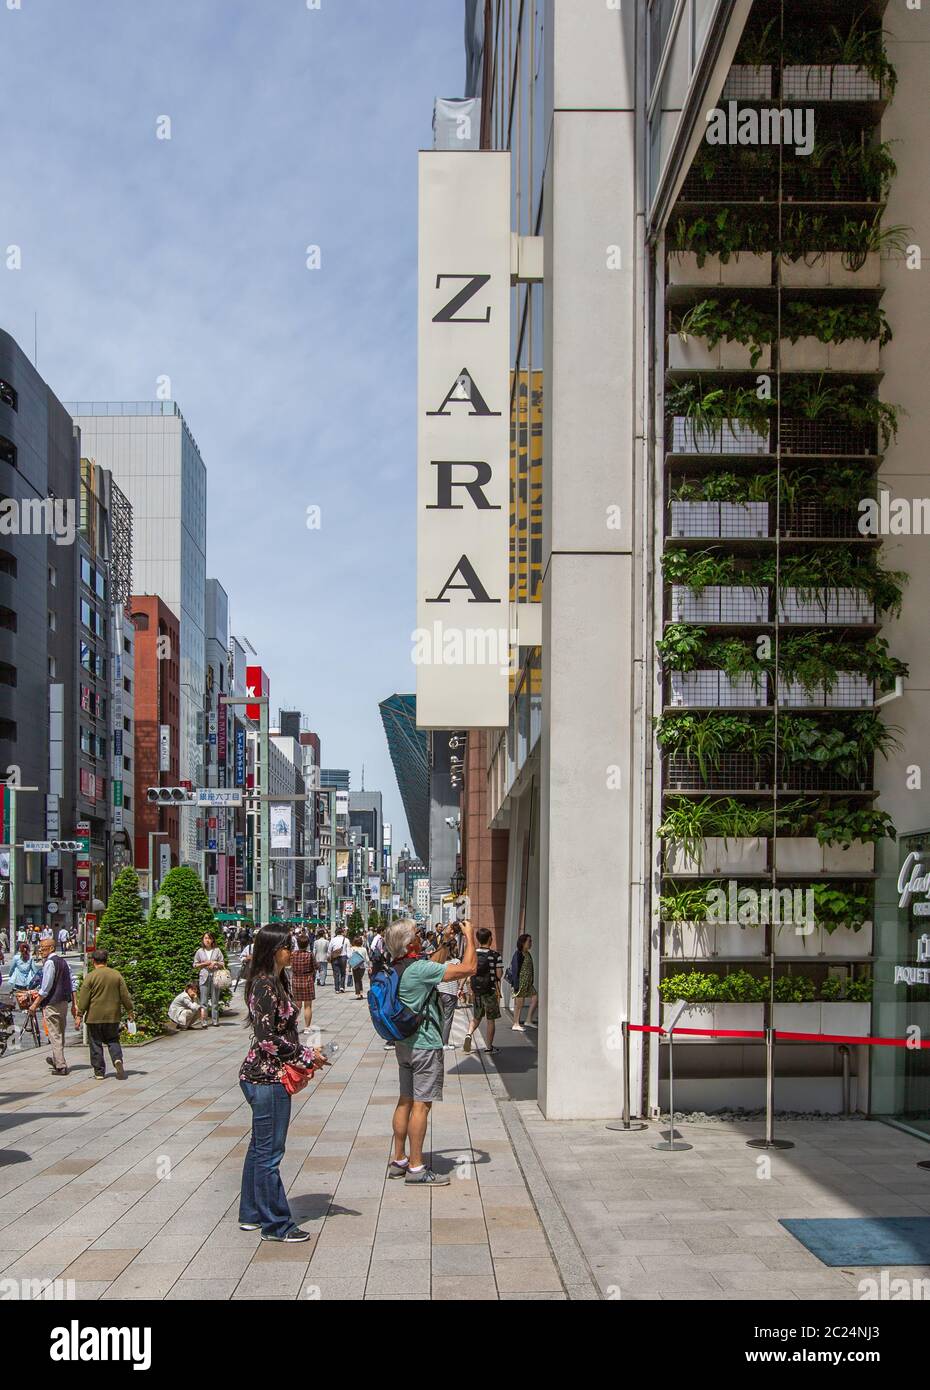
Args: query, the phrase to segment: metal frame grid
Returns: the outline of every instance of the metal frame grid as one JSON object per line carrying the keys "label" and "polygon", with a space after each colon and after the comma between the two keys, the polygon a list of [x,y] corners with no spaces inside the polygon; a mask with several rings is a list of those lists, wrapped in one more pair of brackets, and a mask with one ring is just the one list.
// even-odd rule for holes
{"label": "metal frame grid", "polygon": [[863,429],[843,424],[783,417],[779,423],[778,432],[782,452],[788,454],[806,454],[873,455],[877,453],[877,431],[872,427]]}
{"label": "metal frame grid", "polygon": [[780,533],[784,538],[858,539],[862,536],[857,525],[861,515],[855,512],[831,509],[818,502],[810,501],[779,508],[779,523]]}
{"label": "metal frame grid", "polygon": [[674,416],[673,420],[672,441],[672,452],[686,454],[760,455],[768,453],[770,441],[769,430],[760,433],[736,421],[726,421],[718,429],[697,429],[692,420],[685,416]]}
{"label": "metal frame grid", "polygon": [[667,791],[701,791],[711,788],[739,791],[763,791],[771,789],[773,772],[770,765],[763,763],[757,767],[750,755],[741,751],[722,755],[718,766],[710,769],[708,779],[702,775],[697,762],[680,755],[670,755],[663,760],[664,786]]}

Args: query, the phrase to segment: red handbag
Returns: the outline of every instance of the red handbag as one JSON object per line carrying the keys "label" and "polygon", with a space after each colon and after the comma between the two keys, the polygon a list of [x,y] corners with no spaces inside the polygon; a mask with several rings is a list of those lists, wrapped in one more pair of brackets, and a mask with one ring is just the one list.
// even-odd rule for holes
{"label": "red handbag", "polygon": [[307,1086],[313,1074],[313,1068],[298,1067],[285,1062],[282,1073],[281,1081],[289,1095],[296,1094]]}

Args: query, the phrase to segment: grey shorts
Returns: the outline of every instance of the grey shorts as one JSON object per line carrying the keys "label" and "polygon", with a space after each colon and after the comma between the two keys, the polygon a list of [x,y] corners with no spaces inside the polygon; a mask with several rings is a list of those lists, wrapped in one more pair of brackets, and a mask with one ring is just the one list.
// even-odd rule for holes
{"label": "grey shorts", "polygon": [[394,1046],[399,1068],[399,1094],[402,1099],[411,1099],[422,1102],[441,1102],[443,1095],[444,1067],[444,1054],[442,1049],[415,1049],[404,1043],[399,1042]]}

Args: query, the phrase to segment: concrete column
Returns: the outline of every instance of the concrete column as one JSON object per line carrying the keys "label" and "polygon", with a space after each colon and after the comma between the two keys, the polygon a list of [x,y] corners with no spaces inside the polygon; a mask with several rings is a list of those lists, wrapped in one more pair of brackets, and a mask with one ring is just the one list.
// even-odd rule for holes
{"label": "concrete column", "polygon": [[639,350],[642,327],[637,310],[637,203],[635,79],[636,7],[582,6],[555,0],[546,11],[551,120],[545,199],[543,718],[541,754],[538,976],[540,988],[539,1104],[547,1118],[596,1118],[620,1112],[618,1020],[629,1015],[631,933],[640,929],[631,910],[631,843],[644,833],[634,806],[634,716],[639,603],[639,530],[633,516]]}

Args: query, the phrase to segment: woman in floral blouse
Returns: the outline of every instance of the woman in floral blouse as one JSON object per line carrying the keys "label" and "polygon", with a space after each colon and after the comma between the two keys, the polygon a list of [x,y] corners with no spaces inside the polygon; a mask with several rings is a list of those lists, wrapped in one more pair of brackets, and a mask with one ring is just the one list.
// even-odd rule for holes
{"label": "woman in floral blouse", "polygon": [[279,1171],[284,1154],[291,1109],[291,1096],[282,1082],[285,1063],[310,1070],[328,1063],[318,1050],[300,1046],[297,1009],[290,996],[286,973],[291,957],[289,932],[277,926],[264,926],[255,937],[245,989],[253,1040],[239,1072],[240,1086],[252,1110],[252,1134],[243,1169],[239,1214],[239,1226],[245,1230],[261,1230],[262,1239],[291,1242],[306,1241],[310,1234],[295,1226]]}

